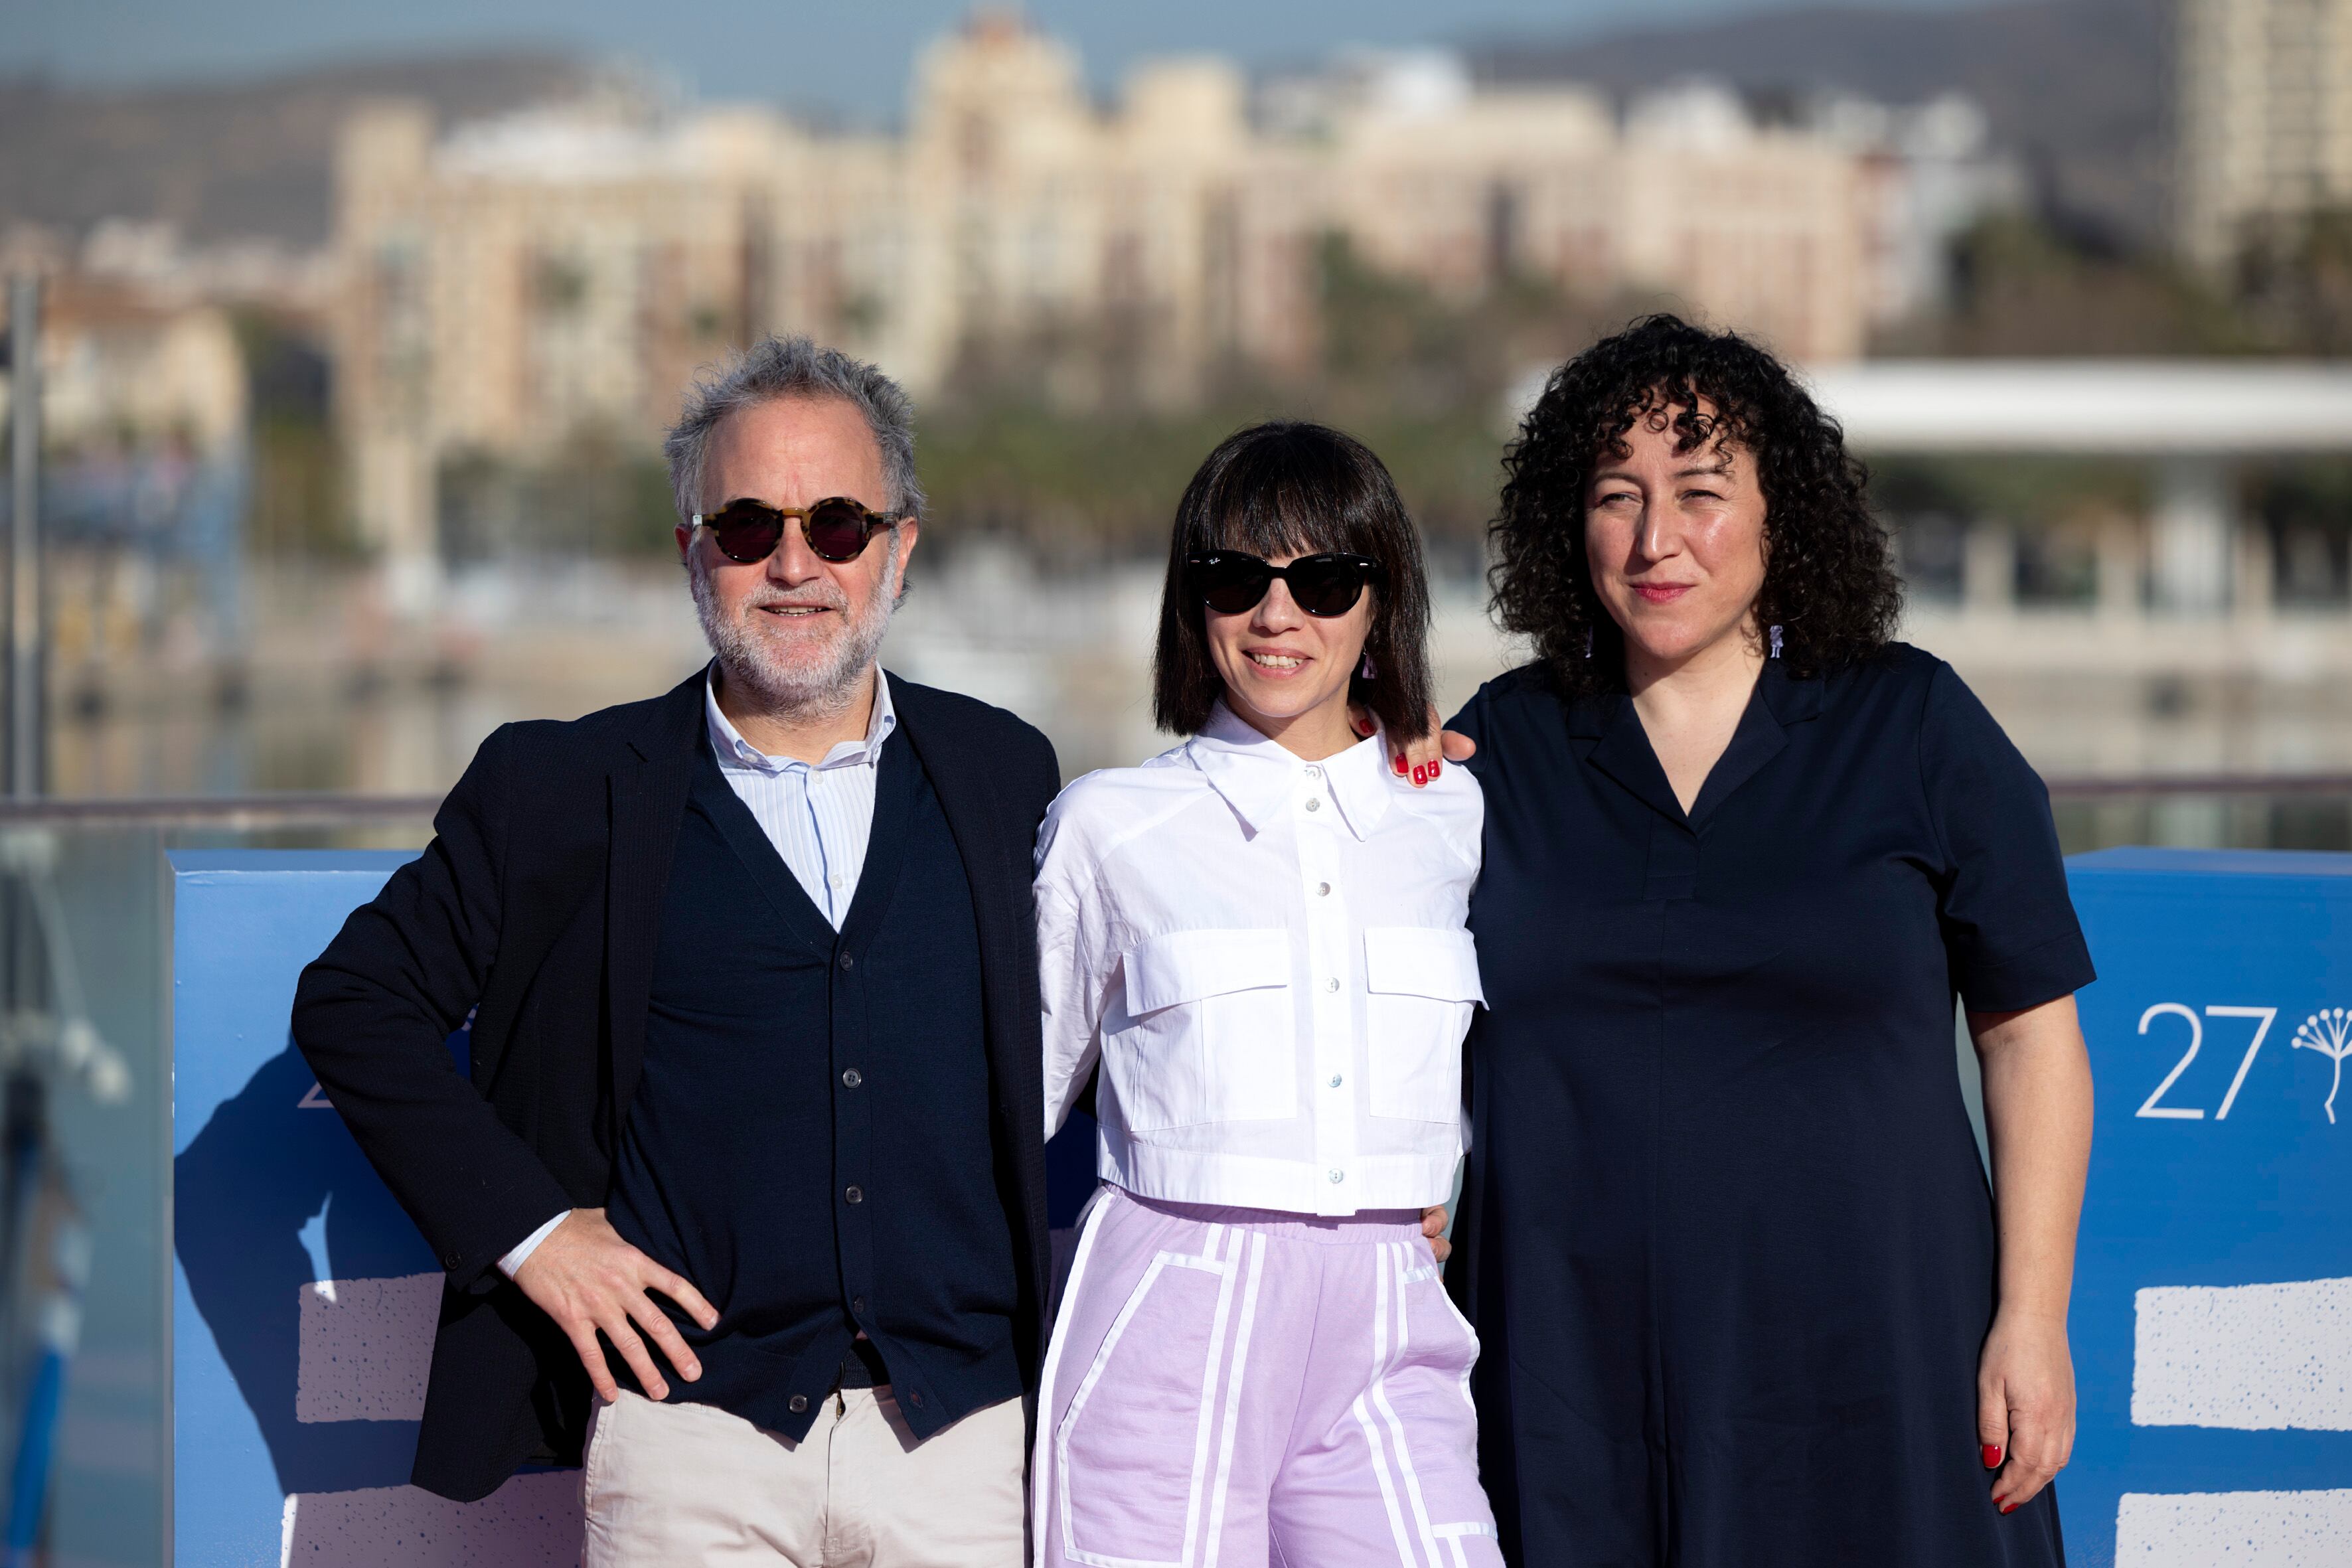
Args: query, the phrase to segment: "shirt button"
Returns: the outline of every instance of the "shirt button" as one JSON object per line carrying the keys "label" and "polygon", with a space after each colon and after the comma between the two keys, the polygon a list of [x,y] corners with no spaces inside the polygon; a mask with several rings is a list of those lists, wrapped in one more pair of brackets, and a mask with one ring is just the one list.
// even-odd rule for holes
{"label": "shirt button", "polygon": [[1318,779],[1322,776],[1322,771],[1318,765],[1309,765],[1306,770],[1307,777]]}
{"label": "shirt button", "polygon": [[862,1204],[864,1195],[861,1187],[857,1185],[851,1185],[845,1188],[845,1201],[852,1205]]}
{"label": "shirt button", "polygon": [[863,1080],[862,1076],[858,1069],[852,1068],[845,1070],[842,1075],[842,1081],[845,1087],[853,1089],[860,1086]]}
{"label": "shirt button", "polygon": [[793,1414],[803,1413],[807,1410],[809,1402],[805,1394],[793,1394],[788,1402],[788,1407]]}
{"label": "shirt button", "polygon": [[1320,802],[1318,797],[1310,797],[1306,803],[1305,809],[1311,813],[1319,810]]}
{"label": "shirt button", "polygon": [[1341,1087],[1343,1079],[1342,1075],[1335,1073],[1328,1079],[1328,1087],[1335,1089]]}
{"label": "shirt button", "polygon": [[1317,892],[1318,897],[1328,897],[1331,891],[1331,887],[1328,881],[1318,883]]}
{"label": "shirt button", "polygon": [[1338,1168],[1332,1168],[1328,1173],[1329,1182],[1335,1184],[1344,1182],[1344,1172]]}
{"label": "shirt button", "polygon": [[1325,984],[1325,988],[1328,993],[1337,993],[1340,987],[1340,982],[1336,978],[1328,978]]}
{"label": "shirt button", "polygon": [[854,955],[845,952],[840,955],[839,966],[845,970],[854,969],[855,962]]}

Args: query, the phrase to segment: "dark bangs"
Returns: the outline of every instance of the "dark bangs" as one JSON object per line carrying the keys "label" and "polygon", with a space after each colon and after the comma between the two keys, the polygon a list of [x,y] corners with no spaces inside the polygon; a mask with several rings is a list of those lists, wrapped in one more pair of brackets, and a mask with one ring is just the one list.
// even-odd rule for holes
{"label": "dark bangs", "polygon": [[1371,607],[1365,647],[1375,664],[1375,678],[1351,675],[1349,695],[1402,741],[1425,732],[1431,699],[1426,642],[1431,611],[1421,541],[1384,465],[1361,443],[1337,430],[1308,422],[1279,421],[1245,427],[1219,445],[1197,470],[1180,502],[1172,531],[1154,659],[1154,718],[1161,729],[1190,735],[1202,728],[1224,688],[1207,648],[1203,605],[1184,590],[1184,562],[1194,552],[1229,548],[1269,558],[1334,552],[1364,555],[1386,568],[1387,588],[1370,590]]}

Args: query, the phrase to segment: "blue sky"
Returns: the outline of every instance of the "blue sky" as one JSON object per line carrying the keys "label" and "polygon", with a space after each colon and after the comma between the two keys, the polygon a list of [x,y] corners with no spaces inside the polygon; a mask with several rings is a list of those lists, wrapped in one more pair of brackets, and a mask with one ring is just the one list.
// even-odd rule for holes
{"label": "blue sky", "polygon": [[[351,56],[437,53],[498,45],[551,44],[656,66],[701,97],[772,100],[879,121],[899,113],[913,50],[969,10],[964,0],[0,0],[0,73],[38,72],[72,84],[236,78]],[[1027,13],[1080,47],[1092,75],[1108,83],[1137,58],[1174,52],[1212,50],[1258,66],[1317,59],[1341,44],[1405,45],[1501,36],[1574,37],[1770,7],[1786,0],[1166,0],[1151,4],[1034,0]],[[1949,4],[1954,0],[1848,0],[1860,7]]]}

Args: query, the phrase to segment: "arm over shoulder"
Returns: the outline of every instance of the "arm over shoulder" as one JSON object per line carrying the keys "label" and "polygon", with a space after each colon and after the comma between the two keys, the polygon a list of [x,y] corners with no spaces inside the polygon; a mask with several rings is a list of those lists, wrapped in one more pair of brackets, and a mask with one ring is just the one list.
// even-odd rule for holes
{"label": "arm over shoulder", "polygon": [[499,1258],[571,1201],[532,1149],[505,1125],[453,1064],[444,1043],[483,994],[499,940],[509,810],[520,764],[511,725],[487,740],[436,817],[436,837],[420,858],[397,871],[373,900],[353,912],[326,951],[302,972],[292,1016],[294,1039],[353,1136],[433,1247],[455,1283],[467,1287],[482,1279]]}

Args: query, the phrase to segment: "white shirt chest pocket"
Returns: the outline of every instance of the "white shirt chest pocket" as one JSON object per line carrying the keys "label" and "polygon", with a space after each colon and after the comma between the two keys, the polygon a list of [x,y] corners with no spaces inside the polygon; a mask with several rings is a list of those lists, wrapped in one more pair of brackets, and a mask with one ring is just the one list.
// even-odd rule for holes
{"label": "white shirt chest pocket", "polygon": [[1441,1122],[1455,1121],[1461,1110],[1461,1043],[1469,1026],[1474,1005],[1484,1001],[1471,932],[1458,928],[1399,927],[1365,929],[1370,1110],[1373,1116]]}
{"label": "white shirt chest pocket", "polygon": [[1171,932],[1145,941],[1123,955],[1125,1005],[1105,1018],[1104,1061],[1129,1131],[1138,1132],[1208,1122],[1291,1119],[1297,1110],[1295,1005],[1291,984],[1290,932],[1277,930],[1202,930]]}

